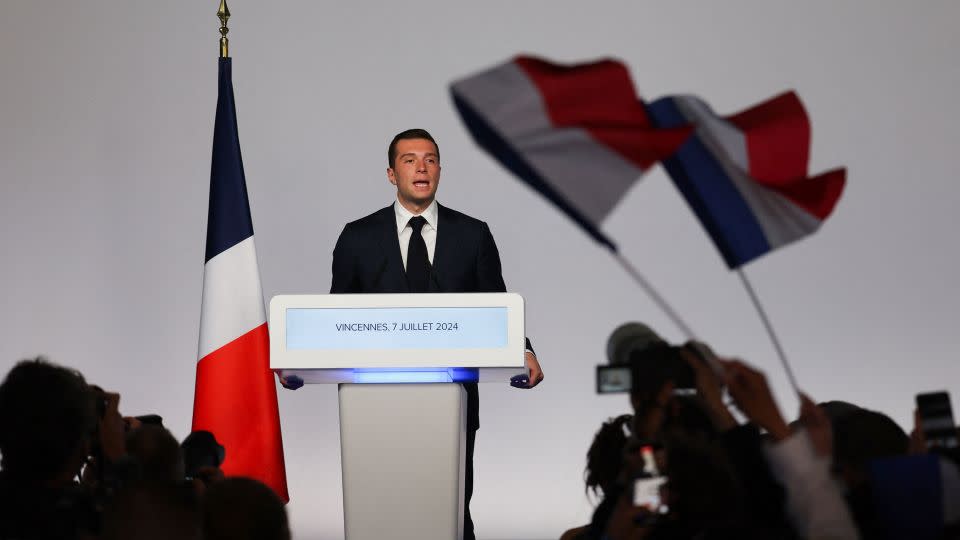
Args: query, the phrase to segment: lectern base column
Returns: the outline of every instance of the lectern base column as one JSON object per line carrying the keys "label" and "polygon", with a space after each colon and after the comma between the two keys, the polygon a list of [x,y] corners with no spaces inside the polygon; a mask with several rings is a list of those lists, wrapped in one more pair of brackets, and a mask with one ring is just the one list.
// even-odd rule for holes
{"label": "lectern base column", "polygon": [[347,540],[381,540],[385,538],[406,538],[448,540],[462,538],[463,515],[466,409],[466,393],[460,384],[340,384],[339,390],[341,449],[345,534]]}

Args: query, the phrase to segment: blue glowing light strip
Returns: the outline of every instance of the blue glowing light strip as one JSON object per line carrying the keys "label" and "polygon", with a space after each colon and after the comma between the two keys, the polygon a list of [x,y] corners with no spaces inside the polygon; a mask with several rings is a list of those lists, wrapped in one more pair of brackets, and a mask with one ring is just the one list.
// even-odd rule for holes
{"label": "blue glowing light strip", "polygon": [[426,370],[353,370],[353,382],[358,384],[395,383],[440,383],[463,382],[475,382],[479,380],[479,373],[477,369],[452,368],[448,369]]}

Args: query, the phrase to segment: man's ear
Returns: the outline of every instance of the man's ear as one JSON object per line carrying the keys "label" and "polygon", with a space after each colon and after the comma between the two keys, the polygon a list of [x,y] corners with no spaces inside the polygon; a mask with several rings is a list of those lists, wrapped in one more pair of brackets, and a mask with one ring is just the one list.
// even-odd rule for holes
{"label": "man's ear", "polygon": [[392,167],[388,167],[387,170],[387,177],[390,183],[394,185],[395,187],[397,184],[397,180],[394,171]]}

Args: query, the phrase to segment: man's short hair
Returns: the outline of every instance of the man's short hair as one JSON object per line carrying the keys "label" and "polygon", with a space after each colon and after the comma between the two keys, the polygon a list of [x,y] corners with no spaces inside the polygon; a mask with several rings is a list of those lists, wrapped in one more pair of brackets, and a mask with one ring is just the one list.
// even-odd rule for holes
{"label": "man's short hair", "polygon": [[439,157],[439,148],[437,143],[430,133],[423,129],[416,128],[414,129],[409,129],[395,135],[388,147],[388,166],[393,168],[396,157],[396,148],[398,141],[402,140],[417,139],[423,139],[428,140],[434,144],[437,154],[438,159]]}
{"label": "man's short hair", "polygon": [[0,449],[3,469],[10,474],[26,475],[34,479],[51,479],[60,473],[83,442],[91,437],[98,422],[94,395],[81,374],[74,370],[52,364],[42,358],[20,361],[7,375],[0,388]]}

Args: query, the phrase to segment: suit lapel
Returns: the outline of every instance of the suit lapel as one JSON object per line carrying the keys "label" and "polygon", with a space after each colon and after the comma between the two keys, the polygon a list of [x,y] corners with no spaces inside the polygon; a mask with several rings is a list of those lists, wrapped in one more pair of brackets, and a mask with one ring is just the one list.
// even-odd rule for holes
{"label": "suit lapel", "polygon": [[380,245],[382,252],[386,258],[386,266],[383,272],[382,281],[384,292],[409,292],[405,271],[403,265],[398,236],[394,209],[392,205],[381,211],[382,217]]}

